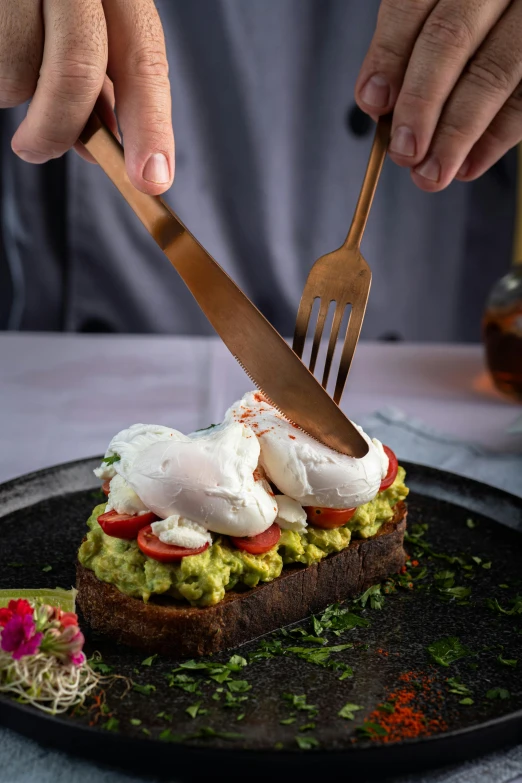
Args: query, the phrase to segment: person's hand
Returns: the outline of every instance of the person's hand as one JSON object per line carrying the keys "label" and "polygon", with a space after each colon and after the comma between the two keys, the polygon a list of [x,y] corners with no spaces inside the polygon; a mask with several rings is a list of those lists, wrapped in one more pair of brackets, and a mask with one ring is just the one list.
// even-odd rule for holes
{"label": "person's hand", "polygon": [[114,104],[125,142],[125,157],[128,174],[134,185],[144,192],[156,195],[162,193],[171,185],[174,173],[174,142],[172,126],[170,89],[163,31],[153,0],[90,0],[3,0],[0,4],[0,108],[12,107],[31,99],[27,114],[12,138],[12,148],[19,157],[31,163],[41,163],[60,156],[73,146],[88,160],[92,160],[82,145],[76,142],[95,104],[97,109],[114,132],[118,130],[113,111]]}
{"label": "person's hand", "polygon": [[480,176],[508,150],[522,139],[522,0],[382,0],[376,30],[357,81],[356,98],[360,107],[374,118],[394,110],[390,154],[395,163],[411,168],[413,181],[423,190],[435,192],[443,189],[455,178],[468,181]]}

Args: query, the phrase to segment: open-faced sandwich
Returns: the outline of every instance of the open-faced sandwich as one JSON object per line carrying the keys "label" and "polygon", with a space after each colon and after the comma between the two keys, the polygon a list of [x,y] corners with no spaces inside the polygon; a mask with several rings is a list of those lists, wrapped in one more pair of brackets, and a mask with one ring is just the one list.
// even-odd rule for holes
{"label": "open-faced sandwich", "polygon": [[88,521],[89,530],[78,553],[77,601],[91,627],[123,643],[174,655],[201,655],[232,647],[323,609],[326,605],[354,595],[399,570],[406,560],[403,545],[406,515],[404,473],[392,451],[365,435],[370,449],[363,459],[354,459],[332,451],[290,423],[257,392],[251,392],[229,409],[222,424],[186,436],[168,427],[137,424],[113,437],[101,466],[94,472],[102,480],[108,503],[97,506]]}

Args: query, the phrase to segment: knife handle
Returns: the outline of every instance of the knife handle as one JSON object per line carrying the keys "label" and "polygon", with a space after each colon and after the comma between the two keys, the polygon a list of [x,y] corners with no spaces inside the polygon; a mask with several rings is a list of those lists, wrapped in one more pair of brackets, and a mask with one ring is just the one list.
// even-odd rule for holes
{"label": "knife handle", "polygon": [[160,196],[151,196],[138,191],[130,181],[126,171],[122,146],[103,122],[97,113],[93,111],[79,139],[105,172],[126,200],[158,245],[163,250],[186,231],[185,227]]}

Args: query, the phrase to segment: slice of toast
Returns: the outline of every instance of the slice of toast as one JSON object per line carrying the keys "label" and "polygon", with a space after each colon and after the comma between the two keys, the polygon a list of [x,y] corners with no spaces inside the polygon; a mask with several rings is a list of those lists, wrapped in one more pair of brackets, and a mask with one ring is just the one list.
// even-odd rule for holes
{"label": "slice of toast", "polygon": [[395,506],[395,516],[383,525],[374,537],[367,539],[354,539],[346,549],[308,567],[300,565],[285,566],[281,575],[275,580],[250,589],[232,590],[216,605],[202,608],[192,607],[185,602],[156,597],[148,603],[124,594],[111,584],[100,581],[92,571],[77,563],[77,602],[86,620],[94,630],[115,639],[119,643],[141,648],[149,652],[184,657],[202,656],[238,646],[257,637],[323,610],[327,605],[357,595],[368,587],[399,571],[406,559],[403,542],[406,525],[407,507],[403,501]]}

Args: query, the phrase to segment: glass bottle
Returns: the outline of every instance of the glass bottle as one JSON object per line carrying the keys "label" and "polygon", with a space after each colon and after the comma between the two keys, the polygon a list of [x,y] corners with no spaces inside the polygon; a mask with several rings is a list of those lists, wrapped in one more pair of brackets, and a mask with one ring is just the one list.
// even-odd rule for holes
{"label": "glass bottle", "polygon": [[502,392],[517,400],[522,402],[522,145],[518,145],[517,202],[513,263],[511,271],[496,283],[488,299],[483,324],[483,339],[485,346],[487,364],[496,387]]}

